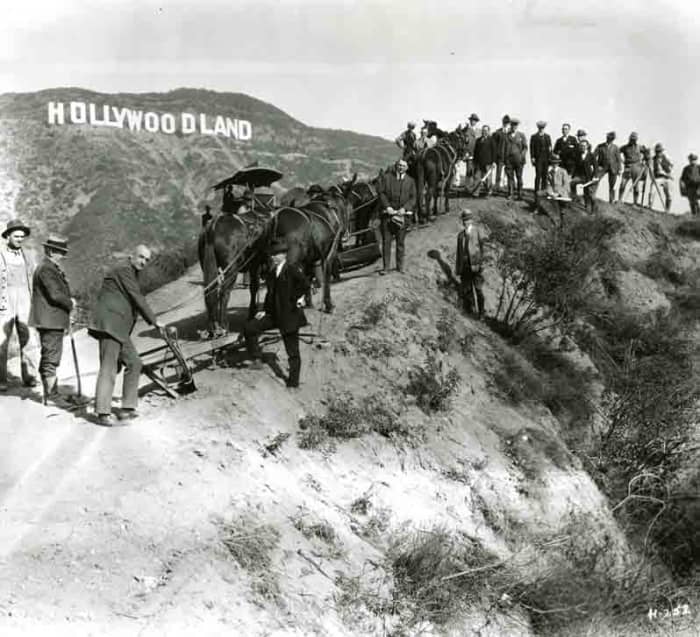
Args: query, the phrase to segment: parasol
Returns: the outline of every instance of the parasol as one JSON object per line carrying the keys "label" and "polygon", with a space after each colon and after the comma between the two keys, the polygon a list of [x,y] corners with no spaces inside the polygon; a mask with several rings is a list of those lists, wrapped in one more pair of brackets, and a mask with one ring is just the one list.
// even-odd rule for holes
{"label": "parasol", "polygon": [[273,169],[261,167],[250,167],[239,170],[232,176],[220,182],[213,187],[214,190],[219,190],[229,185],[247,186],[250,190],[260,187],[268,187],[283,177],[282,173]]}

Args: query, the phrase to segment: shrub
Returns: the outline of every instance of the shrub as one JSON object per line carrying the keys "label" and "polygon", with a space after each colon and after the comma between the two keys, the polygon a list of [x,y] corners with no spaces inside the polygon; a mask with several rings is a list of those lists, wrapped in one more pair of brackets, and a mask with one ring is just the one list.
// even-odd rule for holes
{"label": "shrub", "polygon": [[456,342],[458,337],[456,327],[457,317],[455,311],[449,308],[443,308],[436,323],[437,335],[437,347],[441,352],[446,353],[451,349]]}
{"label": "shrub", "polygon": [[554,327],[566,327],[586,308],[600,284],[600,272],[611,270],[614,260],[606,243],[620,228],[621,222],[605,217],[581,217],[563,229],[555,228],[530,237],[524,237],[521,229],[516,226],[496,223],[491,224],[492,241],[503,246],[495,262],[502,281],[494,321],[499,332],[505,335],[518,338]]}
{"label": "shrub", "polygon": [[461,378],[458,372],[454,367],[445,368],[442,361],[438,361],[434,354],[429,353],[424,364],[413,368],[409,372],[409,381],[406,389],[407,393],[415,396],[418,406],[427,414],[439,411],[445,411],[450,408],[452,396],[456,391]]}
{"label": "shrub", "polygon": [[676,228],[676,231],[679,235],[691,238],[696,240],[700,240],[700,219],[691,219],[680,222]]}
{"label": "shrub", "polygon": [[666,251],[660,251],[652,254],[640,267],[640,271],[647,276],[656,280],[662,279],[668,281],[674,285],[681,286],[686,284],[686,275],[678,266],[675,262],[671,254]]}

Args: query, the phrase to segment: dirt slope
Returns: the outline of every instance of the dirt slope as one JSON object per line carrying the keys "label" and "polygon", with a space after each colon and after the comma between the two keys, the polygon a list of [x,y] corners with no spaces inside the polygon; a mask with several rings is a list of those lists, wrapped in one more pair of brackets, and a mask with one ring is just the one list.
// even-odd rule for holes
{"label": "dirt slope", "polygon": [[[581,536],[606,536],[614,563],[622,569],[631,554],[603,497],[561,440],[558,422],[544,406],[513,408],[493,388],[492,371],[507,346],[484,325],[459,316],[439,282],[443,277],[425,252],[434,247],[452,256],[456,222],[452,214],[408,237],[407,274],[377,277],[372,266],[352,274],[332,288],[337,309],[331,317],[309,310],[311,336],[302,347],[302,389],[291,394],[270,365],[259,372],[244,368],[241,356],[232,353],[218,366],[203,366],[196,376],[198,392],[177,402],[151,394],[142,404],[141,417],[130,427],[104,430],[58,410],[45,409],[23,392],[2,399],[0,470],[0,631],[4,635],[309,635],[330,636],[387,635],[400,624],[401,615],[373,614],[361,592],[372,588],[379,597],[388,595],[386,555],[394,539],[413,529],[454,531],[479,541],[493,560],[527,560],[537,542],[575,527]],[[324,411],[329,391],[348,392],[358,399],[377,396],[399,410],[403,437],[386,438],[375,433],[336,443],[336,451],[299,448],[299,417]],[[506,601],[497,606],[474,603],[469,613],[439,629],[424,626],[422,634],[515,636],[535,634],[529,615]],[[445,371],[454,367],[460,379],[449,410],[426,414],[405,390],[411,368],[432,353]],[[198,274],[194,271],[151,296],[159,311],[190,295]],[[182,338],[196,338],[200,299],[164,318],[179,325]],[[240,326],[248,294],[241,290],[232,297],[232,323]],[[445,318],[456,328],[444,351],[434,346]],[[87,379],[91,370],[89,339],[77,338]],[[267,347],[287,369],[283,347],[278,342]],[[493,204],[475,201],[470,207],[487,215]],[[506,214],[527,214],[517,206],[499,204]],[[146,328],[138,329],[141,346],[147,345]],[[72,374],[69,359],[63,367],[63,380]],[[614,634],[604,626],[592,634]]]}

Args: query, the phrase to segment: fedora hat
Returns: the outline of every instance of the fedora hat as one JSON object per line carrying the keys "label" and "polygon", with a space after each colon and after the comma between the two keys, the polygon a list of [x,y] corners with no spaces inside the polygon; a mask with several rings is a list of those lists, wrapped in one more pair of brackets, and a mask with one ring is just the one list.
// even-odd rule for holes
{"label": "fedora hat", "polygon": [[547,122],[543,120],[540,120],[536,122],[537,129],[538,128],[545,128],[547,124]]}
{"label": "fedora hat", "polygon": [[287,242],[283,239],[276,238],[269,245],[267,251],[269,255],[274,255],[288,252],[288,247]]}
{"label": "fedora hat", "polygon": [[466,220],[473,219],[474,216],[472,211],[469,209],[464,208],[466,209],[462,209],[460,216],[460,218],[462,221]]}
{"label": "fedora hat", "polygon": [[476,121],[476,122],[480,121],[480,119],[476,113],[473,113],[469,116],[468,120],[471,121]]}
{"label": "fedora hat", "polygon": [[55,235],[50,235],[47,239],[42,245],[47,248],[60,252],[64,254],[68,252],[68,243],[66,239],[62,237]]}
{"label": "fedora hat", "polygon": [[11,233],[19,230],[24,232],[25,236],[30,236],[30,229],[23,222],[18,219],[15,219],[8,221],[6,228],[2,233],[2,238],[6,238]]}
{"label": "fedora hat", "polygon": [[557,164],[561,163],[561,159],[559,155],[555,153],[554,152],[551,156],[550,161],[551,164]]}

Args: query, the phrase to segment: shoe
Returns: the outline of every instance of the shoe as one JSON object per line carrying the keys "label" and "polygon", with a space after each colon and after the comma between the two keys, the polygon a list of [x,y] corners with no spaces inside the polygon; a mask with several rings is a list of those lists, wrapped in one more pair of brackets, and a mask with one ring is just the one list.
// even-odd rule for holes
{"label": "shoe", "polygon": [[293,382],[289,380],[287,380],[286,383],[285,383],[288,388],[299,388],[299,382]]}
{"label": "shoe", "polygon": [[30,388],[36,387],[38,384],[38,380],[34,377],[28,377],[23,383],[24,386]]}
{"label": "shoe", "polygon": [[398,273],[403,274],[404,274],[404,271],[402,267],[397,267],[396,270]]}
{"label": "shoe", "polygon": [[117,419],[120,421],[125,421],[132,420],[138,417],[138,414],[135,409],[122,409],[117,415]]}
{"label": "shoe", "polygon": [[385,275],[387,273],[385,269],[382,269],[378,271],[378,274],[381,276]]}
{"label": "shoe", "polygon": [[44,405],[49,406],[53,406],[62,409],[71,409],[75,407],[75,404],[70,402],[65,397],[61,395],[56,392],[46,397],[44,401]]}
{"label": "shoe", "polygon": [[116,426],[117,422],[112,414],[98,414],[97,416],[96,423],[101,426],[110,427]]}
{"label": "shoe", "polygon": [[0,393],[3,393],[8,391],[9,387],[7,383],[5,382],[0,382]]}

